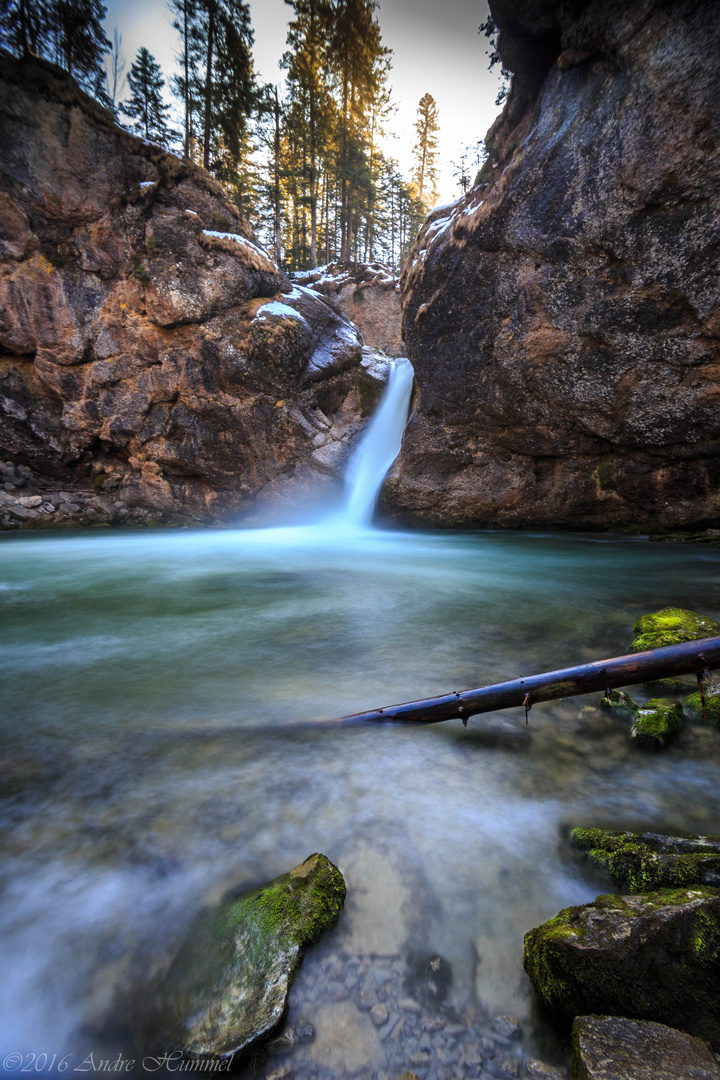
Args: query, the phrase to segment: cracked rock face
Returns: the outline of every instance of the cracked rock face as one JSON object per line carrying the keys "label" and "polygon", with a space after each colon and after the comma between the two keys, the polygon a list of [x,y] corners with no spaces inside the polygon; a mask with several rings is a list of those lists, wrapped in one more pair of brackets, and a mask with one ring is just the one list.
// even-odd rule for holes
{"label": "cracked rock face", "polygon": [[720,288],[717,268],[720,210],[720,8],[715,4],[653,0],[583,0],[573,5],[547,0],[492,0],[504,63],[516,73],[507,107],[488,135],[490,156],[475,186],[452,207],[436,210],[426,221],[402,277],[404,334],[421,393],[393,479],[385,488],[385,506],[404,518],[429,523],[500,526],[631,527],[644,531],[713,524],[720,518]]}
{"label": "cracked rock face", "polygon": [[[362,363],[362,339],[354,326],[314,291],[293,287],[257,242],[245,220],[205,172],[117,128],[110,116],[53,66],[37,61],[19,62],[4,56],[0,93],[0,137],[4,150],[0,170],[0,461],[5,469],[0,524],[14,527],[110,521],[216,522],[245,509],[267,486],[290,484],[299,471],[305,485],[342,467],[352,435],[361,428],[378,395],[382,377]],[[19,504],[24,497],[42,498],[36,508]],[[317,456],[319,434],[325,454]]]}

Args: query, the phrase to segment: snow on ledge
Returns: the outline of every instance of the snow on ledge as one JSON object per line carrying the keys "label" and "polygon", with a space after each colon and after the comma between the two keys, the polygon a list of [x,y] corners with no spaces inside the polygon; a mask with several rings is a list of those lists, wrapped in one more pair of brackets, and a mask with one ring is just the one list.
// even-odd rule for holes
{"label": "snow on ledge", "polygon": [[274,266],[275,265],[266,251],[259,245],[236,233],[225,232],[203,229],[202,234],[209,237],[224,240],[234,241],[242,246],[248,247]]}

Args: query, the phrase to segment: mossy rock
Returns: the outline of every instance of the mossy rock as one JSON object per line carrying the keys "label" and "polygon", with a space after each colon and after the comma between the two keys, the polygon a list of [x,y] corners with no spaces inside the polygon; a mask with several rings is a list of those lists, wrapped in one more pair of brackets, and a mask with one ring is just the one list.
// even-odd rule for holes
{"label": "mossy rock", "polygon": [[638,652],[661,647],[720,635],[720,624],[709,618],[693,611],[672,607],[667,607],[657,612],[642,616],[634,626],[635,637],[630,647],[630,652]]}
{"label": "mossy rock", "polygon": [[162,992],[164,1016],[159,1025],[164,1049],[181,1049],[185,1055],[242,1060],[252,1048],[269,1038],[279,1028],[286,1011],[289,991],[305,950],[336,922],[347,892],[341,872],[323,855],[315,853],[294,869],[252,893],[224,901],[211,916],[202,916],[166,979]]}
{"label": "mossy rock", "polygon": [[644,689],[659,696],[672,695],[686,695],[692,690],[695,680],[690,681],[681,679],[669,678],[664,679],[658,679],[644,684]]}
{"label": "mossy rock", "polygon": [[[707,723],[716,727],[720,727],[720,688],[706,692],[705,697]],[[703,722],[704,720],[700,692],[696,691],[688,696],[683,702],[683,711],[688,718],[694,721]]]}
{"label": "mossy rock", "polygon": [[662,748],[683,728],[685,721],[683,710],[679,703],[670,699],[655,698],[645,703],[637,710],[631,730],[631,738],[642,748],[653,749]]}
{"label": "mossy rock", "polygon": [[555,1018],[567,1024],[577,1015],[614,1015],[654,1021],[682,1029],[707,1041],[716,1050],[720,1049],[720,891],[699,886],[691,889],[663,890],[636,896],[599,896],[592,903],[564,909],[556,917],[527,933],[524,940],[524,967],[541,1002]]}
{"label": "mossy rock", "polygon": [[612,832],[594,828],[575,828],[569,836],[573,847],[585,853],[590,861],[607,872],[620,890],[633,894],[650,892],[662,888],[686,887],[693,884],[701,884],[720,889],[720,838],[701,836],[682,838],[649,833]]}
{"label": "mossy rock", "polygon": [[598,704],[602,709],[619,719],[628,720],[633,720],[639,707],[627,694],[620,690],[614,689],[608,691],[600,700]]}

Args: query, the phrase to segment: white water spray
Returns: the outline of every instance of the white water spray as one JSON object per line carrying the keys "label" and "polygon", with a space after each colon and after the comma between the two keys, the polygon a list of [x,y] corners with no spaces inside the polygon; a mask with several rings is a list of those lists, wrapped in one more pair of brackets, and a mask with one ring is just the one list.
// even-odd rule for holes
{"label": "white water spray", "polygon": [[343,524],[353,527],[362,527],[370,524],[378,494],[384,478],[400,451],[402,437],[408,416],[414,373],[412,366],[406,358],[398,358],[391,363],[388,381],[379,406],[351,457],[346,475],[347,497],[341,516]]}

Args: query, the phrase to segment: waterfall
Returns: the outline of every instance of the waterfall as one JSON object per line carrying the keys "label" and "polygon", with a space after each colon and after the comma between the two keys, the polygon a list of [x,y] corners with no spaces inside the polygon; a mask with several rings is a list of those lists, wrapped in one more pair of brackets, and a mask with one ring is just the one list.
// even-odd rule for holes
{"label": "waterfall", "polygon": [[391,363],[388,381],[379,406],[351,457],[346,475],[346,500],[341,516],[343,523],[355,527],[369,525],[382,482],[400,450],[401,442],[408,415],[414,374],[412,366],[406,358],[398,358]]}

